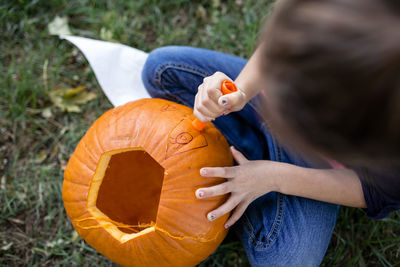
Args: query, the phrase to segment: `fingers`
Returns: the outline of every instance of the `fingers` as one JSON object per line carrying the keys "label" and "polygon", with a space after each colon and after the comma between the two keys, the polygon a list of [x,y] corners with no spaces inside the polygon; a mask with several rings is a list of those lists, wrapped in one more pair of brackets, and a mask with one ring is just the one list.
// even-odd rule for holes
{"label": "fingers", "polygon": [[245,100],[244,95],[241,91],[237,91],[237,92],[232,93],[219,97],[218,102],[219,106],[223,107],[225,109],[232,109],[232,108],[237,106],[241,106]]}
{"label": "fingers", "polygon": [[242,164],[248,162],[248,160],[242,153],[238,151],[235,147],[231,146],[231,150],[233,157],[238,164]]}
{"label": "fingers", "polygon": [[200,112],[199,109],[195,108],[193,112],[194,116],[199,120],[202,122],[206,122],[213,121],[214,119],[214,117],[211,117],[203,115],[204,114]]}
{"label": "fingers", "polygon": [[[233,178],[238,174],[240,170],[240,166],[234,166],[232,167],[204,167],[200,169],[200,175],[204,177],[216,177],[229,178]],[[239,165],[245,163],[249,161],[242,153],[238,151],[235,147],[231,146],[231,151],[234,158]]]}
{"label": "fingers", "polygon": [[214,116],[210,115],[206,107],[205,107],[200,104],[201,100],[199,100],[200,98],[200,93],[197,93],[195,97],[194,109],[193,113],[196,118],[203,122],[207,122],[213,120],[214,118]]}
{"label": "fingers", "polygon": [[195,97],[194,110],[194,114],[199,120],[204,121],[210,121],[219,116],[222,111],[221,110],[221,109],[216,102],[216,101],[210,99],[207,95],[205,96],[203,95],[207,93],[205,89],[202,89],[204,85],[200,85],[199,90]]}
{"label": "fingers", "polygon": [[251,202],[245,201],[243,201],[239,203],[230,217],[225,224],[225,228],[228,228],[238,221],[243,214],[250,203]]}
{"label": "fingers", "polygon": [[225,203],[215,210],[210,212],[207,214],[207,218],[211,221],[212,221],[228,213],[234,209],[240,202],[240,198],[236,196],[231,196]]}
{"label": "fingers", "polygon": [[207,219],[211,221],[212,221],[234,210],[233,212],[225,224],[224,228],[228,228],[238,221],[243,214],[250,203],[250,201],[246,200],[240,200],[240,197],[236,196],[231,196],[228,200],[227,202],[226,202],[217,209],[212,211],[207,214]]}
{"label": "fingers", "polygon": [[207,198],[209,197],[223,195],[228,193],[231,192],[230,184],[229,182],[225,182],[214,186],[205,188],[201,188],[197,190],[196,191],[196,197],[199,198]]}
{"label": "fingers", "polygon": [[201,176],[208,177],[215,177],[228,178],[234,178],[239,170],[238,166],[234,166],[232,167],[209,167],[201,168],[200,173]]}
{"label": "fingers", "polygon": [[218,99],[222,94],[218,88],[208,87],[204,84],[203,83],[200,87],[199,92],[199,101],[198,106],[199,108],[203,108],[202,112],[207,116],[217,116],[221,113],[223,109],[218,105]]}
{"label": "fingers", "polygon": [[203,82],[199,87],[199,88],[203,94],[203,97],[205,97],[217,104],[218,100],[222,95],[222,93],[219,86],[218,85],[214,80],[210,80],[212,76],[208,77],[206,77],[203,81]]}
{"label": "fingers", "polygon": [[225,107],[218,104],[219,99],[222,95],[220,88],[221,84],[223,80],[230,80],[230,78],[221,72],[217,72],[212,75],[203,79],[203,83],[198,87],[198,91],[195,97],[194,110],[194,115],[201,121],[210,121],[221,115],[226,109]]}

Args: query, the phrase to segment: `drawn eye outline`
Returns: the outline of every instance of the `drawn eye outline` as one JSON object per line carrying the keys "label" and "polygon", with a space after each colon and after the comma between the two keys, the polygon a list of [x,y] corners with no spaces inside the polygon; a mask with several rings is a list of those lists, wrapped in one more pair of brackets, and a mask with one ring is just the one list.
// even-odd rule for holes
{"label": "drawn eye outline", "polygon": [[193,135],[188,132],[180,132],[175,138],[171,138],[171,143],[176,144],[185,145],[189,143],[193,140]]}
{"label": "drawn eye outline", "polygon": [[173,111],[177,111],[178,109],[177,107],[169,104],[165,104],[165,105],[161,107],[160,111],[162,112]]}
{"label": "drawn eye outline", "polygon": [[[165,155],[165,159],[184,153],[209,146],[207,140],[203,134],[196,132],[196,135],[193,134],[182,129],[184,131],[180,131],[176,129],[186,121],[187,121],[191,127],[191,120],[186,116],[174,127],[170,131],[167,138],[168,142],[166,148]],[[194,143],[194,145],[190,144],[196,138],[197,142]]]}

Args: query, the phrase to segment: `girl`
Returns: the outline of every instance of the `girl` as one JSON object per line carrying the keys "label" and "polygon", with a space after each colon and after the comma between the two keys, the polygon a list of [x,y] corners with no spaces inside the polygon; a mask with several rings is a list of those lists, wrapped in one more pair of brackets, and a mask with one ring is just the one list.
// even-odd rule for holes
{"label": "girl", "polygon": [[[281,0],[261,36],[258,47],[249,61],[213,51],[187,47],[168,47],[157,49],[150,54],[143,71],[143,80],[147,89],[153,97],[165,98],[194,108],[194,114],[202,121],[212,121],[232,146],[232,153],[238,165],[231,167],[204,167],[199,173],[205,177],[225,177],[228,181],[212,187],[197,189],[196,196],[200,199],[218,195],[231,194],[226,203],[208,213],[207,219],[212,220],[232,211],[225,227],[232,227],[242,242],[252,266],[319,266],[324,256],[336,222],[339,205],[365,208],[369,217],[379,219],[400,208],[400,3],[396,0]],[[221,82],[231,78],[239,88],[238,92],[223,96],[219,90]]]}

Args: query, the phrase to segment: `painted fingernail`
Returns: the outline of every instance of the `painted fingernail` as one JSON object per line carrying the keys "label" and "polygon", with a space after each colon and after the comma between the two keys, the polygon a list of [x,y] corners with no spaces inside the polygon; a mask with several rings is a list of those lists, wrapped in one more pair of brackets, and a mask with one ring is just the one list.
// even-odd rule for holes
{"label": "painted fingernail", "polygon": [[207,173],[208,172],[204,169],[201,169],[200,172],[201,175],[206,175]]}
{"label": "painted fingernail", "polygon": [[226,229],[230,227],[230,225],[226,224],[225,223],[225,227],[224,225],[225,229]]}
{"label": "painted fingernail", "polygon": [[209,214],[208,217],[209,220],[212,221],[215,219],[215,215],[211,214]]}
{"label": "painted fingernail", "polygon": [[199,191],[198,194],[198,195],[200,198],[204,196],[204,192],[203,191]]}
{"label": "painted fingernail", "polygon": [[223,105],[226,105],[227,103],[226,99],[222,99],[221,102]]}
{"label": "painted fingernail", "polygon": [[223,116],[227,114],[225,113],[220,114]]}

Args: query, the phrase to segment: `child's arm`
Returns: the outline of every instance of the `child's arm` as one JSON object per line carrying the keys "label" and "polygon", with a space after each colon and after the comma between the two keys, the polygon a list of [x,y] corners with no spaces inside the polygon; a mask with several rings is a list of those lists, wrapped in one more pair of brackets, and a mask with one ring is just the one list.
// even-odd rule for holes
{"label": "child's arm", "polygon": [[290,164],[279,162],[263,160],[248,161],[237,149],[232,148],[232,154],[239,165],[232,167],[206,167],[201,169],[200,174],[206,177],[220,177],[227,178],[226,182],[207,188],[200,188],[196,190],[196,196],[201,199],[230,193],[229,199],[223,205],[208,213],[208,219],[213,220],[233,210],[232,214],[226,223],[226,227],[233,225],[241,216],[247,207],[251,202],[259,197],[272,191],[280,192],[285,194],[292,195],[348,206],[365,208],[366,205],[362,188],[360,181],[356,173],[352,170],[314,169],[305,168]]}
{"label": "child's arm", "polygon": [[353,170],[347,169],[342,169],[338,170],[334,169],[314,169],[301,167],[287,164],[287,168],[284,175],[281,175],[276,183],[277,187],[277,191],[286,194],[299,196],[342,205],[346,206],[366,208],[366,205],[362,188],[361,183],[357,175]]}
{"label": "child's arm", "polygon": [[257,48],[247,63],[238,76],[235,80],[236,86],[246,94],[246,103],[249,101],[261,91],[262,87],[259,83],[260,79],[261,81],[265,80],[261,78],[264,74],[261,72],[262,68],[260,68],[262,56],[261,54],[263,49],[262,46],[265,44],[261,43]]}

